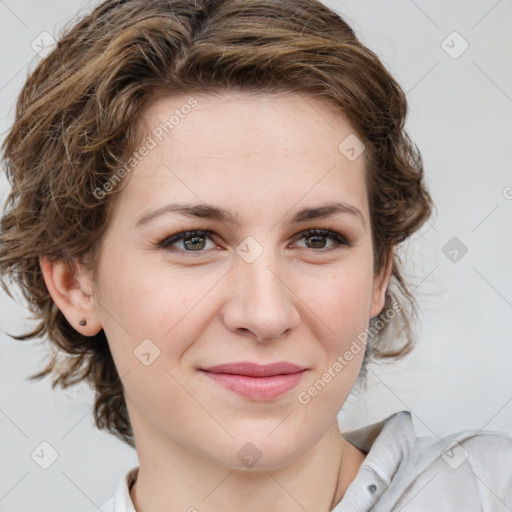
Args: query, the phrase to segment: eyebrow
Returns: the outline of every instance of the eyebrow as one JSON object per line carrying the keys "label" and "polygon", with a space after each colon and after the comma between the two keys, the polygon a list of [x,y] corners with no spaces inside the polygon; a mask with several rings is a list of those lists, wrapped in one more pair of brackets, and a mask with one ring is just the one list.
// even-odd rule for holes
{"label": "eyebrow", "polygon": [[[170,213],[177,213],[188,217],[215,220],[233,226],[239,223],[238,215],[226,209],[205,203],[190,204],[186,203],[177,203],[175,204],[169,204],[152,211],[146,213],[136,221],[135,228],[141,226],[162,215]],[[355,207],[344,202],[339,201],[325,204],[321,206],[309,208],[304,208],[296,212],[288,222],[290,224],[303,222],[309,220],[325,218],[338,214],[349,214],[358,217],[364,226],[366,227],[365,219],[361,211]]]}

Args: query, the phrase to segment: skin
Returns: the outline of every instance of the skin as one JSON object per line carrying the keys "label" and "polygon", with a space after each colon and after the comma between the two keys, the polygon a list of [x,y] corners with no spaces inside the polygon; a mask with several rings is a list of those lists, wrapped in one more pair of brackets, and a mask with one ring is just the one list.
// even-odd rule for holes
{"label": "skin", "polygon": [[[130,494],[137,511],[179,510],[198,511],[328,511],[340,501],[366,456],[342,438],[336,418],[359,373],[364,353],[361,349],[307,405],[299,402],[296,395],[313,385],[382,310],[391,266],[374,275],[368,198],[364,178],[364,158],[349,161],[337,147],[355,129],[329,103],[299,95],[225,94],[218,96],[194,96],[199,103],[133,170],[127,184],[116,197],[113,215],[101,247],[97,279],[79,264],[71,274],[63,263],[40,259],[44,278],[55,303],[74,327],[89,337],[104,329],[124,390],[140,463],[139,477]],[[272,400],[260,401],[240,396],[204,376],[197,368],[235,361],[273,362],[289,361],[308,368],[296,388]],[[168,213],[135,228],[136,220],[162,205],[178,202],[203,202],[229,209],[239,215],[238,225]],[[348,213],[290,224],[289,219],[300,208],[321,206],[330,201],[343,201],[360,210],[363,219]],[[189,97],[158,99],[144,114],[149,129],[167,120]],[[200,249],[188,248],[181,240],[164,249],[157,243],[176,232],[209,229],[215,234],[195,241]],[[133,352],[147,338],[161,351],[158,357],[146,367]],[[235,250],[249,236],[260,244],[263,252],[249,264]],[[338,247],[330,236],[308,238],[300,235],[309,228],[334,230],[353,245]],[[249,442],[256,446],[262,458],[251,468],[243,464],[236,453]],[[77,324],[85,316],[87,326]]]}

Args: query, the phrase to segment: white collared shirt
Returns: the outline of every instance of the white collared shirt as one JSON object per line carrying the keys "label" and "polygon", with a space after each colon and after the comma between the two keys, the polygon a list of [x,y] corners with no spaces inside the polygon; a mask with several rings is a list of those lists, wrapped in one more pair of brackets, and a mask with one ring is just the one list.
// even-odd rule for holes
{"label": "white collared shirt", "polygon": [[[440,439],[432,436],[416,437],[410,412],[402,411],[394,414],[379,422],[354,431],[343,433],[343,437],[367,455],[356,477],[347,489],[342,499],[330,512],[508,512],[512,512],[512,432],[502,432],[467,430]],[[113,497],[100,508],[104,512],[136,512],[129,494],[129,489],[137,477],[138,467],[134,467],[122,476]]]}

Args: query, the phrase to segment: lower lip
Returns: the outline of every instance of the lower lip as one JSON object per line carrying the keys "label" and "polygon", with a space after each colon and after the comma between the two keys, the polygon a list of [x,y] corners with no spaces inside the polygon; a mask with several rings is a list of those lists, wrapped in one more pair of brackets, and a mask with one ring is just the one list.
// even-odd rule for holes
{"label": "lower lip", "polygon": [[269,400],[279,396],[296,386],[302,377],[306,370],[292,374],[280,375],[265,377],[252,377],[241,375],[214,373],[201,370],[201,372],[221,385],[239,394],[255,400]]}

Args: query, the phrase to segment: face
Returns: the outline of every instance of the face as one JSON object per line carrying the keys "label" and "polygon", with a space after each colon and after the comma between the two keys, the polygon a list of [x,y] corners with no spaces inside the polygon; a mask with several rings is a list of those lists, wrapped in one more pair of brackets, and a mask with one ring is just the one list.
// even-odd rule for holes
{"label": "face", "polygon": [[[125,396],[139,450],[186,450],[231,468],[245,467],[237,452],[251,441],[263,456],[259,468],[276,469],[304,454],[332,425],[358,375],[364,353],[361,349],[338,371],[332,369],[373,317],[381,311],[387,279],[384,274],[374,276],[370,222],[363,156],[350,161],[337,147],[355,130],[330,105],[297,95],[280,96],[227,94],[222,96],[196,96],[197,106],[183,109],[188,97],[160,99],[144,115],[155,142],[131,171],[127,185],[116,197],[112,218],[101,248],[96,282],[89,283],[97,302],[92,315],[103,328],[125,388]],[[277,362],[290,362],[304,370],[294,375],[260,379],[208,375],[203,369],[239,361],[265,365]],[[164,137],[160,128],[177,110],[183,114]],[[349,208],[324,215],[316,209],[342,202]],[[308,390],[321,378],[326,385],[309,394]],[[186,212],[170,211],[178,205],[191,207]],[[331,379],[324,375],[331,368]]]}

